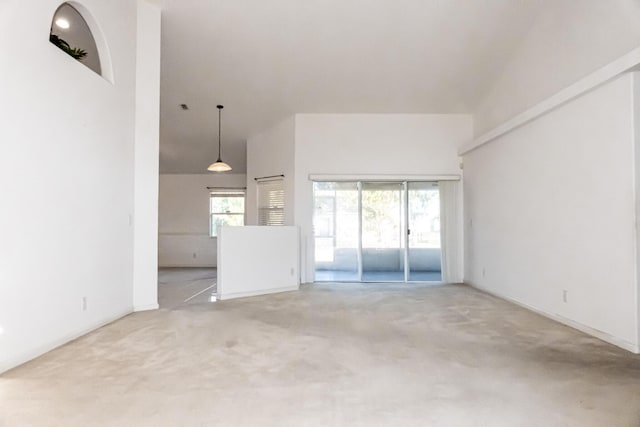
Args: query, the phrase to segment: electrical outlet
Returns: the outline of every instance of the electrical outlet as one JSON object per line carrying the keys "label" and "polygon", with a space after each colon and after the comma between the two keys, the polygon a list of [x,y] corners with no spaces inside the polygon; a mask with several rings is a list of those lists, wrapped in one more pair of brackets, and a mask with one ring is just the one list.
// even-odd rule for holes
{"label": "electrical outlet", "polygon": [[194,252],[193,254],[193,258],[196,259],[197,257],[197,253]]}
{"label": "electrical outlet", "polygon": [[563,290],[562,297],[564,303],[567,303],[568,301],[568,290]]}
{"label": "electrical outlet", "polygon": [[86,311],[87,309],[87,297],[82,297],[81,302],[81,307],[82,311]]}
{"label": "electrical outlet", "polygon": [[294,276],[295,272],[295,270],[296,269],[292,268],[290,270],[290,275],[293,276]]}

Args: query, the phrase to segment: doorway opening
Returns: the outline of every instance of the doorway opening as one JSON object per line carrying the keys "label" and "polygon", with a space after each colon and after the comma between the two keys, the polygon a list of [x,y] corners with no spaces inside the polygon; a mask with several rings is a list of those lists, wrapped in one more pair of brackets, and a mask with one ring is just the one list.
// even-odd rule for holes
{"label": "doorway opening", "polygon": [[442,263],[440,225],[440,195],[438,182],[428,181],[380,182],[374,181],[356,181],[352,182],[314,182],[315,281],[360,282],[440,282],[442,278]]}

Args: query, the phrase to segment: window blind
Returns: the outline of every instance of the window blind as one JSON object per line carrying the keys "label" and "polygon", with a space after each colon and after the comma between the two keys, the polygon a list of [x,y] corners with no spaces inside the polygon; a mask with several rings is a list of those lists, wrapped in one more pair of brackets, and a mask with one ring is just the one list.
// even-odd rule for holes
{"label": "window blind", "polygon": [[284,225],[284,182],[281,177],[280,179],[273,179],[257,182],[258,208],[258,225],[267,226],[273,226]]}

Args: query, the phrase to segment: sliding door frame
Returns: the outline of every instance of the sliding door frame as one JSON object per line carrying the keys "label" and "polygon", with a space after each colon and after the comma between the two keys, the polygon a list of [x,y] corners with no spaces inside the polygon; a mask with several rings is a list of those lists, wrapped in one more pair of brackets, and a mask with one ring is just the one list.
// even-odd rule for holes
{"label": "sliding door frame", "polygon": [[[362,198],[362,191],[363,183],[373,182],[380,183],[403,183],[401,208],[403,209],[403,235],[404,277],[404,281],[395,283],[409,283],[410,271],[410,262],[409,237],[411,231],[409,221],[409,183],[414,182],[427,182],[436,183],[440,181],[460,181],[460,175],[419,175],[402,177],[393,175],[388,176],[384,175],[375,175],[364,177],[354,177],[350,175],[309,175],[310,180],[316,182],[351,182],[356,183],[358,194],[357,200],[358,216],[358,244],[357,248],[358,280],[361,283],[368,283],[363,281],[363,250],[362,239],[363,231]],[[442,270],[442,255],[441,257],[441,272]],[[443,251],[442,244],[440,250]]]}
{"label": "sliding door frame", "polygon": [[403,202],[404,216],[404,227],[403,231],[404,245],[404,283],[409,282],[410,265],[409,258],[409,235],[410,231],[409,226],[409,208],[408,185],[408,181],[403,181],[403,190],[404,198]]}
{"label": "sliding door frame", "polygon": [[361,284],[363,281],[363,259],[362,252],[363,248],[362,245],[363,225],[362,202],[362,181],[357,181],[358,201],[358,247],[357,251],[358,273],[358,280]]}

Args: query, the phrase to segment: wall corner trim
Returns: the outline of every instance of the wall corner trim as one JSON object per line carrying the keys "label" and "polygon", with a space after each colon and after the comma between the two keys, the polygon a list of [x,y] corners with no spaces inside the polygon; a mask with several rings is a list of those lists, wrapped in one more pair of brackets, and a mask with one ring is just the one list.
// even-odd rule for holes
{"label": "wall corner trim", "polygon": [[640,65],[640,46],[619,58],[602,67],[542,101],[471,141],[464,144],[458,150],[458,155],[463,156],[480,147],[526,124],[576,98],[608,82]]}

